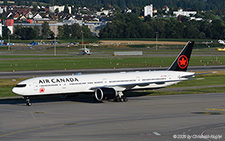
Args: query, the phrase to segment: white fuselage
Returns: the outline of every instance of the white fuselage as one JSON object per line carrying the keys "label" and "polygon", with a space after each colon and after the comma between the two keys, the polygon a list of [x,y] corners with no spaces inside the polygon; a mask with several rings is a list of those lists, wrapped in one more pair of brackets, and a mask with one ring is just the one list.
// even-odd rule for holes
{"label": "white fuselage", "polygon": [[103,88],[105,87],[110,88],[114,88],[116,91],[121,92],[126,90],[145,89],[153,89],[160,88],[175,84],[181,81],[189,79],[184,76],[190,76],[194,74],[193,72],[173,71],[147,71],[139,72],[126,72],[112,73],[90,74],[73,75],[61,76],[39,77],[33,78],[28,79],[21,82],[15,87],[11,90],[16,94],[23,96],[32,96],[58,94],[68,94],[77,93],[94,92],[98,88]]}

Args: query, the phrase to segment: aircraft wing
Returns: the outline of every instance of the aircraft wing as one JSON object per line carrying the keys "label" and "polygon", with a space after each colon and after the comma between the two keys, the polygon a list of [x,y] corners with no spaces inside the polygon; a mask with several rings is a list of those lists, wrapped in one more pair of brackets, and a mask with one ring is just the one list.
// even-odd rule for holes
{"label": "aircraft wing", "polygon": [[146,86],[150,84],[163,84],[167,82],[172,82],[181,81],[185,81],[189,79],[178,79],[176,80],[169,80],[155,81],[143,82],[139,83],[141,82],[133,83],[120,84],[112,85],[107,85],[99,87],[93,87],[89,89],[94,90],[95,90],[99,88],[111,88],[116,87],[131,88],[137,86]]}
{"label": "aircraft wing", "polygon": [[210,74],[214,73],[218,73],[216,71],[212,72],[200,73],[195,74],[194,76],[201,75]]}

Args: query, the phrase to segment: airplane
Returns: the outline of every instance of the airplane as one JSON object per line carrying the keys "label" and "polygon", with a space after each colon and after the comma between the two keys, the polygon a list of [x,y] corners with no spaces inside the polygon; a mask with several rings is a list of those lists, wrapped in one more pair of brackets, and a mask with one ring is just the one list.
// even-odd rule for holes
{"label": "airplane", "polygon": [[190,61],[191,52],[194,45],[194,41],[189,41],[182,50],[172,64],[167,70],[159,71],[146,71],[124,72],[109,73],[91,74],[68,75],[64,76],[52,76],[31,78],[20,82],[12,89],[12,92],[18,95],[23,96],[26,100],[26,105],[29,106],[31,105],[30,101],[30,97],[38,96],[51,95],[58,95],[83,94],[92,94],[94,98],[97,102],[101,102],[104,100],[114,101],[121,102],[126,102],[128,99],[124,96],[123,91],[138,90],[157,89],[172,85],[182,81],[188,80],[196,75],[194,72],[186,72],[187,68]]}
{"label": "airplane", "polygon": [[[218,40],[218,43],[222,45],[225,45],[225,41],[223,40]],[[225,48],[216,48],[217,51],[225,51]]]}
{"label": "airplane", "polygon": [[225,45],[225,41],[223,40],[218,40],[218,43],[224,45]]}
{"label": "airplane", "polygon": [[82,49],[79,50],[82,50],[82,55],[91,55],[91,49],[86,48],[86,44],[83,48],[82,46]]}

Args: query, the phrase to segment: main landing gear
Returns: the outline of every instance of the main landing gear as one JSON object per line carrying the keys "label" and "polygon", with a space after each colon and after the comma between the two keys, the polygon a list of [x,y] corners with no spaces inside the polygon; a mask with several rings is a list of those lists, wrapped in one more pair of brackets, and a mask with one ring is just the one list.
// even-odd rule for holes
{"label": "main landing gear", "polygon": [[31,106],[33,104],[31,103],[30,102],[30,97],[24,97],[25,101],[26,99],[26,104],[27,106]]}
{"label": "main landing gear", "polygon": [[116,102],[127,102],[128,100],[128,98],[124,96],[120,97],[118,96],[113,100]]}
{"label": "main landing gear", "polygon": [[118,94],[114,100],[116,102],[127,102],[128,101],[127,96],[126,98],[122,92],[118,92]]}

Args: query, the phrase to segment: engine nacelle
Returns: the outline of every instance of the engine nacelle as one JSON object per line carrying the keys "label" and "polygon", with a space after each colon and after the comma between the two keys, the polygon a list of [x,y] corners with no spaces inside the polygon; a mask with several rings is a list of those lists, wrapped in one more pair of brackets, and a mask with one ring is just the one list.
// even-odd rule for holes
{"label": "engine nacelle", "polygon": [[115,89],[111,88],[99,88],[95,91],[95,95],[94,93],[95,97],[95,99],[98,101],[102,101],[104,99],[114,99],[116,97],[116,93]]}

